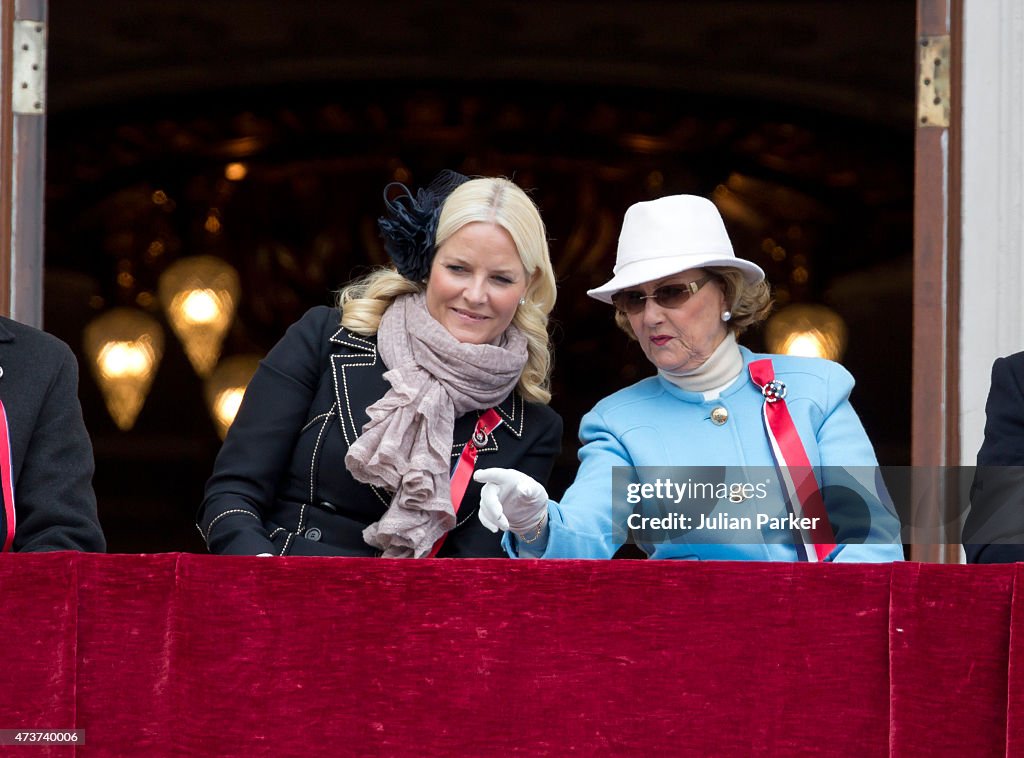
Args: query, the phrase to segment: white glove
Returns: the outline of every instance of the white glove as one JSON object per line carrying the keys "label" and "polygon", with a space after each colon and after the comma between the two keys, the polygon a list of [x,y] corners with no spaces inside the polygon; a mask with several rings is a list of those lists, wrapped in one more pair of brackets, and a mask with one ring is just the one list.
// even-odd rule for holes
{"label": "white glove", "polygon": [[535,529],[547,516],[548,495],[544,487],[531,477],[513,469],[492,468],[475,471],[473,475],[474,480],[483,484],[480,498],[479,517],[482,524],[493,533],[499,529],[523,534]]}

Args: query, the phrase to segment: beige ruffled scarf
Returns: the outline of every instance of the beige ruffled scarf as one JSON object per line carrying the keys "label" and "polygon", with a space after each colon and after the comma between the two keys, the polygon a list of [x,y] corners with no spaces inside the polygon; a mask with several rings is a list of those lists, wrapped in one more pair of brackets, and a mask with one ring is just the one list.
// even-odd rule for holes
{"label": "beige ruffled scarf", "polygon": [[520,330],[511,324],[495,344],[480,345],[458,342],[427,310],[423,293],[398,297],[384,313],[377,334],[378,351],[388,370],[383,377],[392,385],[382,398],[367,409],[370,420],[346,454],[345,463],[356,480],[395,491],[386,515],[363,531],[364,541],[382,550],[385,557],[425,557],[438,538],[456,525],[449,480],[455,419],[467,412],[489,408],[501,401],[515,388],[527,360],[527,340]]}

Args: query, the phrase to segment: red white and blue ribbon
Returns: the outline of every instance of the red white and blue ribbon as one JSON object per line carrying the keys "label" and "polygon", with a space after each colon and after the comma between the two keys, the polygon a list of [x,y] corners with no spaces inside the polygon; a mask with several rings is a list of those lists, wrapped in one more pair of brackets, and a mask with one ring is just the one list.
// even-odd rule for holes
{"label": "red white and blue ribbon", "polygon": [[13,481],[13,471],[10,440],[6,410],[1,400],[0,403],[0,490],[2,494],[4,510],[4,530],[2,552],[11,552],[15,532],[16,520]]}
{"label": "red white and blue ribbon", "polygon": [[[785,401],[786,388],[784,383],[776,379],[771,358],[750,362],[749,371],[752,380],[760,388],[765,399],[762,410],[766,431],[775,459],[781,482],[794,515],[801,526],[797,531],[806,561],[822,561],[835,549],[835,539],[815,475]],[[804,528],[805,519],[811,519],[812,528]]]}
{"label": "red white and blue ribbon", "polygon": [[[456,517],[469,484],[478,455],[478,448],[486,444],[489,435],[502,424],[502,419],[492,407],[481,415],[477,422],[471,439],[466,443],[452,472],[450,485],[453,508]],[[440,550],[447,536],[446,532],[435,543],[428,557],[435,557]]]}

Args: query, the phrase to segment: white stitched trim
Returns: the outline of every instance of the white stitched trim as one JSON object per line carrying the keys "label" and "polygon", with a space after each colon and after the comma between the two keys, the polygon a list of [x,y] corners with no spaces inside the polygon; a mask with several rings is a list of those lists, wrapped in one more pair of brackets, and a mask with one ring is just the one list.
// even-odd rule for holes
{"label": "white stitched trim", "polygon": [[457,521],[456,525],[452,528],[454,529],[460,526],[472,517],[476,512],[478,508],[474,507],[467,516],[460,521]]}
{"label": "white stitched trim", "polygon": [[525,417],[525,401],[519,396],[518,392],[512,392],[512,414],[510,415],[501,408],[496,406],[496,410],[508,423],[508,430],[517,438],[522,436]]}
{"label": "white stitched trim", "polygon": [[[375,344],[371,341],[352,332],[346,330],[345,326],[340,326],[336,332],[329,338],[330,342],[346,345],[361,350],[367,350],[371,351],[375,350]],[[348,340],[342,336],[347,335]]]}
{"label": "white stitched trim", "polygon": [[[300,510],[300,514],[295,532],[289,532],[285,542],[279,555],[284,556],[287,552],[293,539],[298,536],[305,530],[304,523],[306,513],[309,507],[309,503],[303,503]],[[282,529],[278,529],[273,533],[275,534]]]}
{"label": "white stitched trim", "polygon": [[213,527],[218,521],[227,516],[233,514],[246,514],[258,520],[261,520],[258,515],[247,509],[231,509],[218,514],[210,523],[204,535],[200,526],[200,532],[203,536],[209,548],[209,539]]}
{"label": "white stitched trim", "polygon": [[[355,429],[352,419],[347,384],[347,375],[342,370],[341,381],[339,382],[337,369],[337,365],[333,359],[336,356],[332,356],[331,368],[336,392],[336,403],[339,409],[339,419],[342,432],[346,442],[346,446],[351,447],[352,442],[349,436],[346,420]],[[339,390],[343,393],[345,400],[345,406],[341,405],[341,396]],[[342,414],[342,407],[348,413]]]}
{"label": "white stitched trim", "polygon": [[[346,369],[350,367],[364,367],[376,365],[376,355],[373,360],[366,362],[344,362],[342,367],[341,382],[338,381],[336,362],[332,359],[332,370],[334,377],[335,388],[343,393],[345,402],[342,407],[340,396],[336,396],[339,406],[339,414],[342,408],[345,412],[342,420],[342,428],[346,443],[350,447],[353,440],[359,436],[359,431],[355,424],[349,395]],[[349,436],[349,425],[352,431],[352,437]],[[340,356],[333,356],[334,359],[340,359]],[[343,422],[348,421],[348,426]]]}
{"label": "white stitched trim", "polygon": [[271,533],[270,534],[268,538],[272,540],[279,532],[282,532],[287,531],[282,527],[278,527]]}
{"label": "white stitched trim", "polygon": [[387,491],[374,485],[370,485],[371,489],[377,497],[386,507],[390,505],[390,499],[386,499],[382,493]]}
{"label": "white stitched trim", "polygon": [[[335,390],[335,395],[336,399],[335,404],[339,411],[339,424],[347,445],[350,447],[351,445],[345,423],[346,419],[341,412],[341,397],[338,392],[339,388],[339,383],[337,369],[337,365],[334,359],[338,356],[332,356],[331,365],[332,376]],[[347,400],[347,388],[345,394]]]}
{"label": "white stitched trim", "polygon": [[[496,437],[493,433],[487,436],[491,444],[486,447],[477,447],[477,453],[493,452],[497,452],[499,448]],[[468,442],[460,444],[453,444],[451,455],[451,459],[460,456],[465,446]]]}
{"label": "white stitched trim", "polygon": [[320,414],[316,416],[309,420],[305,426],[300,430],[300,434],[306,431],[318,420],[324,418],[328,418],[332,415],[334,411],[333,405],[330,411]]}
{"label": "white stitched trim", "polygon": [[376,353],[376,343],[369,339],[361,336],[349,331],[347,334],[348,340],[339,340],[342,344],[346,344],[357,349],[365,350]]}
{"label": "white stitched trim", "polygon": [[[348,448],[359,435],[359,431],[354,421],[348,389],[347,373],[346,369],[350,367],[365,367],[377,365],[378,355],[375,343],[352,333],[348,331],[347,336],[350,340],[337,340],[342,344],[358,349],[364,349],[372,353],[372,357],[368,356],[358,361],[344,360],[342,356],[332,355],[331,367],[336,393],[336,402],[338,409],[339,425]],[[383,495],[384,490],[370,484],[371,489],[382,504],[386,507],[390,505],[390,499]],[[338,361],[342,363],[341,381],[338,376]],[[316,500],[311,486],[310,501]],[[352,433],[350,437],[349,431],[350,427]]]}
{"label": "white stitched trim", "polygon": [[331,411],[326,416],[318,434],[314,448],[312,452],[309,468],[310,485],[309,494],[309,503],[315,499],[315,479],[316,463],[321,443],[323,439],[324,433],[330,423],[330,418],[333,414],[333,405]]}

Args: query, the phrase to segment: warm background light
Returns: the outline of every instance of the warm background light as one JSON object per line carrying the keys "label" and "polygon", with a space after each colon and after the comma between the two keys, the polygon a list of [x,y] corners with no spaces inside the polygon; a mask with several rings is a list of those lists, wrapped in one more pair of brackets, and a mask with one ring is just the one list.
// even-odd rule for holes
{"label": "warm background light", "polygon": [[245,178],[248,170],[246,164],[239,162],[231,162],[225,168],[225,178],[232,181],[239,181]]}
{"label": "warm background light", "polygon": [[107,378],[118,378],[146,376],[152,369],[153,362],[152,350],[148,342],[119,341],[105,343],[100,350],[97,359],[98,368]]}
{"label": "warm background light", "polygon": [[234,317],[240,290],[238,275],[234,268],[219,258],[211,256],[194,256],[181,259],[168,267],[160,277],[158,285],[158,295],[173,330],[180,340],[193,367],[201,377],[209,376],[219,357],[224,337]]}
{"label": "warm background light", "polygon": [[765,337],[768,350],[772,353],[824,358],[840,361],[846,348],[847,330],[845,323],[837,313],[826,306],[814,304],[795,304],[786,307],[771,316],[766,325]]}
{"label": "warm background light", "polygon": [[216,322],[223,308],[219,302],[216,293],[208,289],[200,289],[186,292],[176,296],[171,308],[179,309],[185,322],[191,325],[208,325]]}
{"label": "warm background light", "polygon": [[143,311],[127,308],[116,308],[90,321],[84,332],[84,347],[109,413],[118,427],[125,431],[132,428],[144,403],[163,354],[163,331],[158,322]]}
{"label": "warm background light", "polygon": [[244,388],[238,387],[234,387],[221,391],[214,400],[213,413],[218,421],[229,427],[236,416],[244,395]]}
{"label": "warm background light", "polygon": [[822,335],[815,331],[810,332],[802,332],[791,334],[784,343],[781,349],[784,354],[808,357],[829,357],[829,352]]}
{"label": "warm background light", "polygon": [[219,364],[215,370],[205,382],[205,394],[208,407],[221,439],[225,437],[234,419],[241,404],[245,390],[259,363],[260,355],[244,354],[227,358]]}

